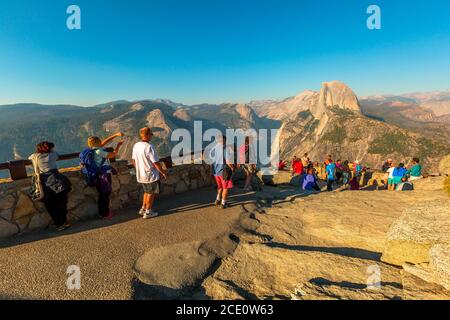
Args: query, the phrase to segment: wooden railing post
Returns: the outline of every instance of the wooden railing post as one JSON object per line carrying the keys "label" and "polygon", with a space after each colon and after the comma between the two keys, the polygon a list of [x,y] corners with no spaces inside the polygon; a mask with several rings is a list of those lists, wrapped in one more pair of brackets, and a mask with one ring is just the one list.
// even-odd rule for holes
{"label": "wooden railing post", "polygon": [[17,160],[15,161],[10,161],[9,164],[9,168],[10,176],[13,181],[27,178],[26,164],[26,160]]}

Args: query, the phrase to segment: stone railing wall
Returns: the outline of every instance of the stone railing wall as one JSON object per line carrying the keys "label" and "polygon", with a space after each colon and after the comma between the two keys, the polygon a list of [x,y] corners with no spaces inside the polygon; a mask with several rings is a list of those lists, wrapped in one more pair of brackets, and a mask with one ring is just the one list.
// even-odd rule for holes
{"label": "stone railing wall", "polygon": [[[12,182],[0,183],[0,240],[14,235],[48,227],[52,222],[42,202],[33,202],[28,195],[31,184],[31,178]],[[69,195],[68,209],[69,213],[68,217],[73,222],[92,219],[98,217],[97,202],[97,191],[92,187],[87,187],[84,181],[84,177],[78,169],[67,169],[62,171],[71,181],[73,189]],[[162,181],[160,198],[211,185],[210,166],[206,165],[195,165],[181,165],[168,169],[168,179]],[[138,204],[142,194],[141,188],[137,183],[135,177],[125,161],[119,161],[113,164],[119,173],[113,177],[113,190],[111,198],[111,209],[117,211],[130,205]]]}

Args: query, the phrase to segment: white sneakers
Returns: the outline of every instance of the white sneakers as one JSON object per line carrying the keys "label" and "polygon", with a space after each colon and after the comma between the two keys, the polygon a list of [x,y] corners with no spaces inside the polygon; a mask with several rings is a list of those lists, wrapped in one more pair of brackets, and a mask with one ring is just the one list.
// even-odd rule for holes
{"label": "white sneakers", "polygon": [[147,219],[156,217],[158,216],[158,212],[151,210],[146,212],[145,212],[143,216],[143,219]]}
{"label": "white sneakers", "polygon": [[143,219],[147,219],[156,217],[158,216],[158,212],[151,210],[146,210],[143,208],[141,208],[139,212],[139,215],[143,216]]}

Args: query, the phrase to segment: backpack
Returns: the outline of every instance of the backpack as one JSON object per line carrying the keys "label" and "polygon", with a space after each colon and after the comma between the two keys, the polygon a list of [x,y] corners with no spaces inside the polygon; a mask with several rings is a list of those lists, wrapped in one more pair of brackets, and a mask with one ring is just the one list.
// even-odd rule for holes
{"label": "backpack", "polygon": [[410,191],[414,190],[414,187],[412,183],[410,182],[403,182],[405,183],[401,183],[397,186],[396,191]]}
{"label": "backpack", "polygon": [[88,148],[81,152],[79,157],[80,159],[81,170],[85,177],[86,183],[89,186],[96,186],[98,182],[99,172],[100,167],[102,166],[106,159],[102,159],[102,162],[99,168],[95,161],[94,155],[95,149],[90,149]]}

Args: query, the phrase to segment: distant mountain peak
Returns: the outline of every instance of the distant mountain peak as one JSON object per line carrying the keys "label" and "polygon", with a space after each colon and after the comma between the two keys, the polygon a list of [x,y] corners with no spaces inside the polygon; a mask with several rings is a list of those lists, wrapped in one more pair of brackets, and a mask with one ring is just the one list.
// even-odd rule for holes
{"label": "distant mountain peak", "polygon": [[353,91],[348,85],[343,82],[339,81],[333,81],[329,82],[324,82],[320,91],[319,96],[319,101],[316,110],[313,109],[319,118],[321,113],[325,112],[326,108],[331,107],[338,107],[340,108],[358,112],[361,112],[360,104],[356,95]]}
{"label": "distant mountain peak", "polygon": [[350,87],[343,82],[339,81],[331,81],[329,82],[324,82],[319,92],[311,90],[306,90],[295,96],[280,101],[252,102],[250,106],[254,107],[259,116],[264,116],[272,119],[281,120],[288,119],[303,111],[309,110],[313,114],[315,118],[320,119],[325,115],[330,107],[336,107],[353,111],[359,113],[361,112],[360,105],[357,96]]}

